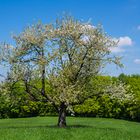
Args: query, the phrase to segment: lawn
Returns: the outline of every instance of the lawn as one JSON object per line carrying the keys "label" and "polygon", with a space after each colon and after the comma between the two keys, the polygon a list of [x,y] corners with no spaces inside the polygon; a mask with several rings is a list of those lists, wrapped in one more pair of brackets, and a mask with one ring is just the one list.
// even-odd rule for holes
{"label": "lawn", "polygon": [[82,118],[68,117],[67,120],[68,127],[66,128],[59,128],[56,126],[57,122],[57,117],[36,117],[34,118],[29,118],[9,119],[1,119],[0,122],[0,140],[140,140],[140,123],[132,122],[121,120],[110,119],[96,118]]}

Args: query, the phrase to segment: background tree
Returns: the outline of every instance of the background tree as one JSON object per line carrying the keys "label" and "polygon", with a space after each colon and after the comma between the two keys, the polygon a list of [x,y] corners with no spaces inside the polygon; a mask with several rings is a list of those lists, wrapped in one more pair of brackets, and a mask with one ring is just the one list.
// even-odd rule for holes
{"label": "background tree", "polygon": [[[85,100],[83,104],[74,106],[74,109],[75,115],[82,116],[91,116],[102,117],[117,118],[132,119],[132,112],[135,112],[129,109],[131,108],[135,105],[134,94],[135,94],[132,90],[130,86],[131,85],[126,85],[126,84],[120,81],[119,81],[118,77],[105,76],[97,75],[99,76],[94,76],[89,83],[89,85],[87,85],[91,88],[87,88],[87,92],[96,93],[94,97],[88,98],[90,99]],[[114,93],[117,92],[119,93]]]}

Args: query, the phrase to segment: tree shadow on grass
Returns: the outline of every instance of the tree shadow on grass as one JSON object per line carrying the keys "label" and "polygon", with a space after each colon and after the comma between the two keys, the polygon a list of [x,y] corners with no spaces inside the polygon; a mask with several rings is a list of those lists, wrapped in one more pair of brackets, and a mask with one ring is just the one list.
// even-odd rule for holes
{"label": "tree shadow on grass", "polygon": [[41,126],[37,125],[39,126],[0,126],[0,129],[13,129],[26,128],[56,128],[58,127],[54,125],[46,126]]}
{"label": "tree shadow on grass", "polygon": [[28,129],[33,128],[50,128],[51,129],[52,128],[59,129],[57,128],[62,129],[72,129],[85,128],[89,128],[103,130],[116,130],[117,129],[118,130],[120,128],[113,128],[109,127],[111,128],[107,127],[106,128],[104,127],[99,127],[87,125],[69,125],[65,127],[61,128],[60,128],[56,125],[51,125],[41,126],[37,125],[39,126],[0,126],[0,129],[23,129],[27,128],[25,129],[30,128]]}
{"label": "tree shadow on grass", "polygon": [[85,125],[68,125],[68,126],[64,128],[93,128],[93,126]]}
{"label": "tree shadow on grass", "polygon": [[87,125],[68,125],[70,126],[65,127],[69,129],[74,128],[92,128],[94,131],[94,129],[99,130],[113,130],[111,131],[122,130],[119,128],[105,127],[100,127]]}
{"label": "tree shadow on grass", "polygon": [[[14,126],[0,126],[0,129],[5,129],[10,128],[8,129],[14,128],[12,129],[25,128],[61,128],[56,125],[43,125],[45,126],[40,125],[30,126],[32,125],[25,126],[27,125],[20,126],[16,126],[12,125]],[[91,128],[94,126],[82,125],[68,125],[65,127],[61,127],[66,129],[73,128]]]}

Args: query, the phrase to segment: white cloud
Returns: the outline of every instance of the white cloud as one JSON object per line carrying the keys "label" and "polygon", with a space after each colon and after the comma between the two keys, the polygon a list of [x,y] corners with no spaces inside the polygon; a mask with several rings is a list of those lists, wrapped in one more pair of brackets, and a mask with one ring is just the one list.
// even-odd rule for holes
{"label": "white cloud", "polygon": [[139,64],[140,64],[140,59],[136,59],[135,58],[134,63]]}
{"label": "white cloud", "polygon": [[124,46],[125,47],[128,46],[132,46],[133,44],[133,42],[131,38],[127,36],[123,36],[125,37],[119,37],[118,39],[116,38],[112,39],[116,42],[118,42],[117,47],[112,47],[111,50],[114,54],[115,53],[124,52],[125,50]]}
{"label": "white cloud", "polygon": [[83,43],[88,43],[89,39],[89,36],[85,35],[86,36],[82,36],[81,40],[85,42]]}
{"label": "white cloud", "polygon": [[[114,38],[113,37],[113,42],[114,40],[117,44],[117,46],[115,47],[111,47],[110,50],[114,53],[124,52],[125,50],[124,46],[125,47],[132,46],[133,44],[133,43],[132,39],[128,36],[122,36],[124,37]],[[83,30],[81,31],[91,30],[97,28],[93,25],[88,24],[84,25],[83,25],[81,29]],[[86,35],[81,38],[84,42],[88,42],[89,40],[89,36]]]}
{"label": "white cloud", "polygon": [[82,28],[81,27],[82,31],[91,30],[96,28],[94,25],[86,24],[81,26],[83,27]]}
{"label": "white cloud", "polygon": [[85,36],[84,34],[81,38],[82,42],[83,40],[86,44],[90,39],[91,38],[87,35],[86,34],[87,31],[90,30],[94,30],[96,27],[90,24],[85,24],[84,26],[83,24],[81,29],[84,33],[85,31]]}
{"label": "white cloud", "polygon": [[111,52],[115,53],[124,52],[125,50],[123,48],[119,47],[112,47],[110,48]]}
{"label": "white cloud", "polygon": [[138,24],[137,29],[140,30],[140,25],[139,26]]}
{"label": "white cloud", "polygon": [[119,46],[132,46],[133,43],[131,38],[127,36],[123,36],[125,37],[121,37],[117,40],[119,40],[118,45]]}

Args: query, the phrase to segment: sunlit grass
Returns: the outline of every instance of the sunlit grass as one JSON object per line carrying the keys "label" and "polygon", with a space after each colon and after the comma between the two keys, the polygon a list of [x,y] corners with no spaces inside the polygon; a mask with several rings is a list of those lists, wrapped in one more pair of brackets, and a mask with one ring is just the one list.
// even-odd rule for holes
{"label": "sunlit grass", "polygon": [[56,126],[57,122],[57,117],[38,117],[34,118],[29,118],[9,119],[1,119],[0,122],[0,140],[140,140],[140,123],[132,122],[121,120],[110,119],[94,118],[80,118],[68,117],[67,119],[67,123],[68,127],[66,128],[59,128]]}

